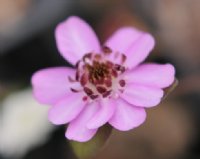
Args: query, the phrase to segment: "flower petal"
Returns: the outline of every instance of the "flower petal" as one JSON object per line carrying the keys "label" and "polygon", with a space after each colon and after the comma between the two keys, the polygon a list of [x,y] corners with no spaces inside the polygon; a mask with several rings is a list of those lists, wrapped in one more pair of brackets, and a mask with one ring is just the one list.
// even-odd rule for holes
{"label": "flower petal", "polygon": [[99,42],[96,35],[92,29],[86,22],[79,18],[75,16],[71,16],[65,21],[59,24],[56,29],[55,34],[57,46],[62,56],[68,61],[72,64],[75,65],[77,61],[81,59],[83,55],[92,51],[94,51],[99,52],[100,48]]}
{"label": "flower petal", "polygon": [[174,82],[175,76],[175,71],[174,67],[170,64],[143,64],[128,72],[127,73],[127,80],[125,80],[129,83],[134,83],[143,84],[148,86],[152,86],[160,88],[164,88],[169,86]]}
{"label": "flower petal", "polygon": [[94,136],[97,131],[97,129],[88,129],[86,125],[87,125],[88,122],[98,110],[98,104],[94,102],[92,104],[88,105],[85,106],[85,108],[80,114],[77,118],[70,122],[70,124],[69,124],[65,135],[68,139],[77,141],[81,142],[85,142],[89,140]]}
{"label": "flower petal", "polygon": [[114,101],[115,100],[109,99],[104,99],[106,100],[102,100],[100,103],[98,112],[93,116],[90,120],[87,125],[87,128],[92,129],[98,128],[106,123],[112,116],[115,110],[116,105]]}
{"label": "flower petal", "polygon": [[146,117],[146,113],[144,109],[144,108],[135,107],[133,106],[121,99],[118,99],[116,102],[116,110],[113,116],[109,121],[110,124],[115,128],[122,131],[126,131],[134,128],[140,125],[144,122]]}
{"label": "flower petal", "polygon": [[65,124],[76,118],[80,112],[81,112],[84,107],[86,103],[82,100],[82,94],[78,93],[76,93],[70,92],[70,93],[53,106],[49,109],[48,115],[48,119],[54,124],[58,125],[61,124]]}
{"label": "flower petal", "polygon": [[[117,52],[119,52],[125,54],[127,57],[125,64],[128,68],[132,68],[136,66],[140,63],[145,60],[145,59],[153,48],[155,43],[154,38],[149,34],[138,30],[133,28],[127,27],[128,28],[124,28],[120,29],[114,33],[114,35],[107,41],[105,45],[109,47],[113,50]],[[110,60],[115,60],[114,57],[115,56],[111,56],[112,59]]]}
{"label": "flower petal", "polygon": [[115,32],[114,33],[107,41],[105,44],[105,46],[107,46],[113,50],[114,51],[118,51],[122,53],[126,53],[127,51],[141,35],[142,33],[138,30],[134,28],[130,27],[124,27],[120,29]]}
{"label": "flower petal", "polygon": [[53,68],[50,68],[41,70],[35,73],[32,77],[32,83],[34,95],[38,101],[42,103],[43,104],[50,104],[50,105],[54,104],[60,99],[68,92],[70,91],[69,86],[70,88],[70,83],[68,80],[68,76],[74,75],[75,74],[75,70],[70,68],[64,67],[57,67]]}
{"label": "flower petal", "polygon": [[154,38],[149,34],[147,33],[143,33],[137,40],[127,51],[125,54],[126,54],[127,58],[125,65],[129,68],[133,68],[145,60],[147,56],[148,56],[150,52],[153,48],[155,44]]}
{"label": "flower petal", "polygon": [[121,95],[120,93],[121,98],[122,98],[127,101],[127,102],[136,106],[145,107],[150,107],[158,105],[160,103],[162,96],[163,98],[164,93],[162,89],[153,87],[149,87],[136,84],[127,84],[125,89],[124,90],[124,91]]}

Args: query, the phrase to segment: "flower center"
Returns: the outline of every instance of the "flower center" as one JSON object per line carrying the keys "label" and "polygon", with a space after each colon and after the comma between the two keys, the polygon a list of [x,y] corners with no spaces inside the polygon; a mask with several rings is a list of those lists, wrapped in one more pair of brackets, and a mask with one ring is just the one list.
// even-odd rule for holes
{"label": "flower center", "polygon": [[[123,54],[115,53],[109,48],[105,46],[102,50],[103,54],[91,53],[85,54],[82,59],[77,62],[76,67],[77,69],[76,74],[74,79],[70,77],[69,78],[70,82],[79,82],[81,86],[81,88],[71,88],[72,92],[78,92],[83,91],[85,92],[85,96],[83,98],[84,101],[91,100],[95,100],[100,98],[113,97],[118,97],[119,93],[122,93],[126,84],[125,80],[124,80],[122,75],[126,70],[126,69],[123,65],[127,57]],[[115,58],[120,58],[120,64],[112,62],[109,60],[109,56],[113,56]]]}

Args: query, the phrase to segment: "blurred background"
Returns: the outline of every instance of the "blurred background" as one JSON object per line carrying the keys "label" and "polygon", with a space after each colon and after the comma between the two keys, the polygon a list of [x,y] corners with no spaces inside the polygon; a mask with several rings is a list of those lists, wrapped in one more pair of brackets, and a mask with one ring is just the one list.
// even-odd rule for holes
{"label": "blurred background", "polygon": [[102,42],[118,28],[124,26],[133,26],[145,31],[150,32],[156,39],[156,46],[152,53],[147,60],[160,63],[172,63],[177,69],[176,75],[179,80],[179,86],[157,107],[146,110],[148,114],[145,124],[134,130],[127,132],[120,132],[114,130],[109,142],[96,156],[95,159],[187,159],[200,159],[200,1],[182,0],[69,0],[0,0],[0,159],[42,159],[46,158],[51,159],[76,159],[67,141],[64,136],[65,128],[64,126],[55,127],[47,121],[47,113],[48,107],[39,105],[32,97],[30,85],[30,80],[31,76],[35,71],[45,67],[69,65],[59,54],[55,44],[54,31],[56,25],[71,15],[77,15],[84,19],[91,24]]}

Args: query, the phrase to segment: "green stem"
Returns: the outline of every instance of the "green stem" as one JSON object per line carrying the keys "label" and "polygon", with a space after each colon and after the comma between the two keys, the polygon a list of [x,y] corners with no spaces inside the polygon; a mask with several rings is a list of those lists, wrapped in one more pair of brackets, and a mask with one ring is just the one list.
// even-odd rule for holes
{"label": "green stem", "polygon": [[112,130],[112,127],[109,125],[105,125],[100,128],[97,133],[90,141],[81,143],[83,142],[70,141],[70,144],[75,154],[78,158],[79,159],[89,159],[93,157],[102,149],[110,135]]}

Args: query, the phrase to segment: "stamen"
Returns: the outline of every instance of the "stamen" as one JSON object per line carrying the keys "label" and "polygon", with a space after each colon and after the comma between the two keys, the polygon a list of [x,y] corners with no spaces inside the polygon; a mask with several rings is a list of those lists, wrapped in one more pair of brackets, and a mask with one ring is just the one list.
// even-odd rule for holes
{"label": "stamen", "polygon": [[106,92],[102,95],[104,99],[106,97],[107,97],[111,94],[112,90],[110,90]]}
{"label": "stamen", "polygon": [[126,57],[127,58],[125,54],[122,54],[121,57],[121,62],[122,64],[126,61]]}
{"label": "stamen", "polygon": [[112,70],[112,74],[115,78],[119,76],[118,75],[117,70],[116,72],[113,68]]}
{"label": "stamen", "polygon": [[79,91],[73,88],[70,88],[72,92],[78,93]]}
{"label": "stamen", "polygon": [[91,100],[92,99],[95,99],[99,97],[99,95],[90,95]]}
{"label": "stamen", "polygon": [[[106,98],[107,97],[117,98],[119,95],[119,93],[123,93],[126,83],[123,76],[123,79],[118,79],[118,75],[122,78],[121,74],[126,70],[123,64],[125,62],[126,58],[127,57],[123,54],[118,53],[120,52],[114,52],[113,56],[115,57],[113,58],[121,58],[121,63],[119,64],[115,64],[114,61],[110,61],[107,59],[107,55],[113,52],[112,51],[109,47],[108,47],[106,46],[102,48],[103,54],[88,53],[83,56],[82,60],[78,61],[76,65],[77,69],[75,77],[75,79],[71,78],[70,76],[68,77],[70,82],[80,82],[82,88],[78,89],[71,88],[72,93],[73,92],[78,92],[83,91],[85,92],[85,96],[83,96],[82,100],[87,102],[88,98],[93,100],[100,97]],[[116,84],[117,81],[120,84]]]}
{"label": "stamen", "polygon": [[114,68],[118,71],[121,71],[123,73],[125,71],[125,67],[118,64],[115,64]]}
{"label": "stamen", "polygon": [[96,88],[98,92],[102,94],[106,92],[107,90],[105,87],[101,86],[97,86]]}
{"label": "stamen", "polygon": [[120,80],[119,83],[121,87],[124,87],[126,83],[125,84],[125,80]]}
{"label": "stamen", "polygon": [[124,66],[121,66],[120,70],[123,74],[124,73],[126,69],[125,68]]}
{"label": "stamen", "polygon": [[112,85],[112,83],[111,78],[108,78],[104,80],[104,82],[107,87],[111,87]]}
{"label": "stamen", "polygon": [[82,59],[83,59],[84,63],[86,59],[88,59],[86,58],[91,59],[92,55],[92,53],[88,53],[84,55]]}
{"label": "stamen", "polygon": [[76,74],[76,76],[75,77],[77,82],[79,79],[79,71],[77,69]]}
{"label": "stamen", "polygon": [[92,96],[93,92],[90,88],[86,87],[84,87],[84,90],[86,94],[90,96],[91,94]]}
{"label": "stamen", "polygon": [[83,57],[83,61],[86,63],[91,64],[92,62],[92,53],[88,53],[87,55],[86,53]]}
{"label": "stamen", "polygon": [[117,71],[120,71],[121,66],[119,64],[115,64],[114,67]]}
{"label": "stamen", "polygon": [[113,67],[113,63],[109,61],[106,61],[106,66],[107,64],[108,68],[112,68]]}
{"label": "stamen", "polygon": [[88,77],[85,72],[81,77],[80,82],[82,86],[85,86],[87,84],[88,80]]}
{"label": "stamen", "polygon": [[101,59],[101,55],[99,54],[95,54],[94,58],[97,60],[100,60]]}
{"label": "stamen", "polygon": [[87,101],[88,97],[86,96],[85,95],[82,99],[83,101]]}
{"label": "stamen", "polygon": [[102,47],[103,53],[108,54],[112,53],[112,51],[109,47],[105,46]]}
{"label": "stamen", "polygon": [[76,68],[79,68],[79,65],[81,61],[79,59],[75,65]]}

